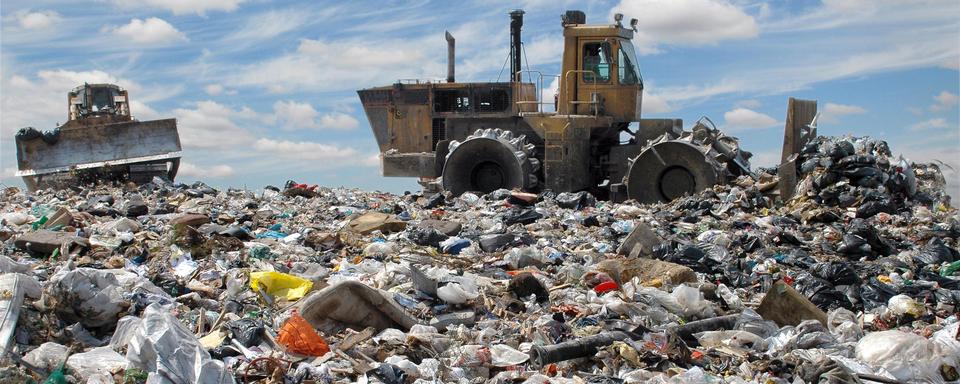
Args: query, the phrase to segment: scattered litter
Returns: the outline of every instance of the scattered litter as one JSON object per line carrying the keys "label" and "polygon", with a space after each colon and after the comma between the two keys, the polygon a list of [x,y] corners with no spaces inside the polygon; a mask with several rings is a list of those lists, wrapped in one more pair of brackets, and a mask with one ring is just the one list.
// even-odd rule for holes
{"label": "scattered litter", "polygon": [[0,311],[8,358],[0,365],[10,376],[38,382],[232,382],[289,383],[378,382],[656,383],[681,382],[790,383],[823,380],[838,382],[943,382],[959,380],[960,223],[937,165],[912,163],[893,156],[885,142],[867,138],[818,137],[796,156],[796,184],[791,199],[780,200],[777,170],[765,170],[668,203],[645,204],[599,201],[589,193],[532,193],[502,190],[487,193],[395,195],[295,183],[254,191],[172,183],[157,179],[138,187],[101,185],[27,194],[10,188],[0,195],[0,230],[4,253],[0,257]]}

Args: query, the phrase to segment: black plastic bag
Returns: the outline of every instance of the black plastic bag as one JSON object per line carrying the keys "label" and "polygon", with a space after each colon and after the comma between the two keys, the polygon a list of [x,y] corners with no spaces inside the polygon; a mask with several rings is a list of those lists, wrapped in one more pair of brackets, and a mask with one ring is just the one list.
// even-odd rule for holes
{"label": "black plastic bag", "polygon": [[937,265],[946,262],[952,262],[958,259],[957,251],[946,246],[940,238],[932,238],[922,250],[917,254],[913,256],[914,261],[922,265]]}
{"label": "black plastic bag", "polygon": [[834,286],[827,281],[819,278],[807,272],[802,272],[795,278],[795,289],[806,297],[814,304],[825,311],[841,307],[851,309],[852,305],[845,295],[834,288]]}
{"label": "black plastic bag", "polygon": [[425,209],[430,209],[435,208],[445,203],[445,196],[441,193],[436,193],[428,198],[426,203],[424,206]]}
{"label": "black plastic bag", "polygon": [[528,209],[526,210],[514,210],[506,214],[504,218],[504,223],[507,225],[511,225],[519,223],[524,225],[533,223],[542,218],[542,215],[533,209]]}
{"label": "black plastic bag", "polygon": [[865,284],[861,285],[860,296],[865,310],[870,310],[887,304],[888,300],[899,293],[896,289],[877,280],[876,278],[872,277]]}
{"label": "black plastic bag", "polygon": [[227,323],[225,323],[231,337],[245,347],[250,347],[254,345],[258,345],[261,341],[265,328],[262,322],[251,318],[245,318]]}
{"label": "black plastic bag", "polygon": [[409,236],[410,240],[419,245],[424,246],[431,246],[436,248],[440,248],[440,243],[449,238],[433,228],[411,228]]}
{"label": "black plastic bag", "polygon": [[561,193],[555,197],[557,205],[563,208],[579,210],[588,207],[594,207],[596,204],[596,198],[586,191],[574,192],[576,193],[567,192]]}
{"label": "black plastic bag", "polygon": [[847,263],[837,262],[825,262],[823,263],[819,263],[810,268],[810,272],[816,276],[829,282],[834,285],[845,285],[860,284],[860,278],[853,269]]}
{"label": "black plastic bag", "polygon": [[380,363],[378,368],[374,369],[372,373],[386,384],[405,384],[407,376],[406,372],[397,366],[387,363]]}
{"label": "black plastic bag", "polygon": [[880,201],[868,201],[862,204],[857,208],[856,217],[859,218],[869,218],[874,216],[881,212],[889,214],[896,214],[896,206],[890,199],[885,199]]}

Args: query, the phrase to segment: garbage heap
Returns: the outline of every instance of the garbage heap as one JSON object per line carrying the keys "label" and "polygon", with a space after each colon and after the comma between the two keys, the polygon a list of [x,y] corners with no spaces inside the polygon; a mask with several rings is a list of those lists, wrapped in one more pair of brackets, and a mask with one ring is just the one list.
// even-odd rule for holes
{"label": "garbage heap", "polygon": [[336,383],[361,382],[404,383],[655,383],[944,382],[957,380],[960,363],[957,310],[960,299],[960,224],[937,167],[893,158],[885,142],[848,137],[815,139],[800,154],[798,194],[783,203],[775,194],[777,180],[771,170],[662,205],[616,204],[596,200],[588,193],[528,193],[500,190],[484,195],[399,195],[291,184],[254,191],[168,183],[159,179],[141,186],[96,186],[28,195],[9,187],[3,193],[0,214],[0,293],[1,382],[66,383]]}

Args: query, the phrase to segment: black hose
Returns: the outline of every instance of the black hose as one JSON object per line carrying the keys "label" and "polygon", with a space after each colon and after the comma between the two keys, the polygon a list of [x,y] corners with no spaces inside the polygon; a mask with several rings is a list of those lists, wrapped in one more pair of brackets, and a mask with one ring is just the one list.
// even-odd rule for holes
{"label": "black hose", "polygon": [[529,353],[531,366],[536,370],[551,363],[595,355],[600,348],[613,344],[615,342],[632,338],[628,333],[621,331],[612,331],[598,334],[549,346],[534,346]]}

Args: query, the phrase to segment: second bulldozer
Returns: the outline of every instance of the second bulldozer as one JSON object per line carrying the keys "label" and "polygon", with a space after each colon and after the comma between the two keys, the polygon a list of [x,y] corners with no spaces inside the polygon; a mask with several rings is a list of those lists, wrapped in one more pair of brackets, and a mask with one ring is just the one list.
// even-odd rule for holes
{"label": "second bulldozer", "polygon": [[[736,139],[722,135],[706,118],[697,122],[690,131],[684,131],[681,119],[641,119],[643,85],[632,41],[636,27],[636,19],[626,28],[619,13],[610,25],[587,25],[584,12],[568,10],[562,17],[564,44],[560,75],[545,80],[558,82],[557,93],[550,102],[539,101],[544,81],[542,73],[521,69],[523,10],[510,11],[510,81],[493,83],[456,83],[454,76],[454,39],[448,32],[448,72],[446,82],[403,82],[357,91],[382,154],[383,176],[418,177],[425,187],[438,186],[455,194],[471,191],[486,193],[500,188],[562,192],[587,190],[602,198],[617,200],[634,199],[640,202],[667,201],[699,191],[736,176],[750,173],[748,152],[741,151]],[[542,110],[544,104],[554,104],[555,113]],[[639,127],[631,132],[631,123]]]}
{"label": "second bulldozer", "polygon": [[63,188],[92,182],[117,181],[147,182],[158,176],[172,181],[175,177],[180,163],[181,147],[175,118],[145,121],[136,120],[131,114],[127,91],[114,84],[82,84],[68,93],[68,121],[52,131],[42,132],[31,127],[21,129],[15,137],[17,152],[18,170],[16,175],[22,177],[29,191],[47,188]]}

